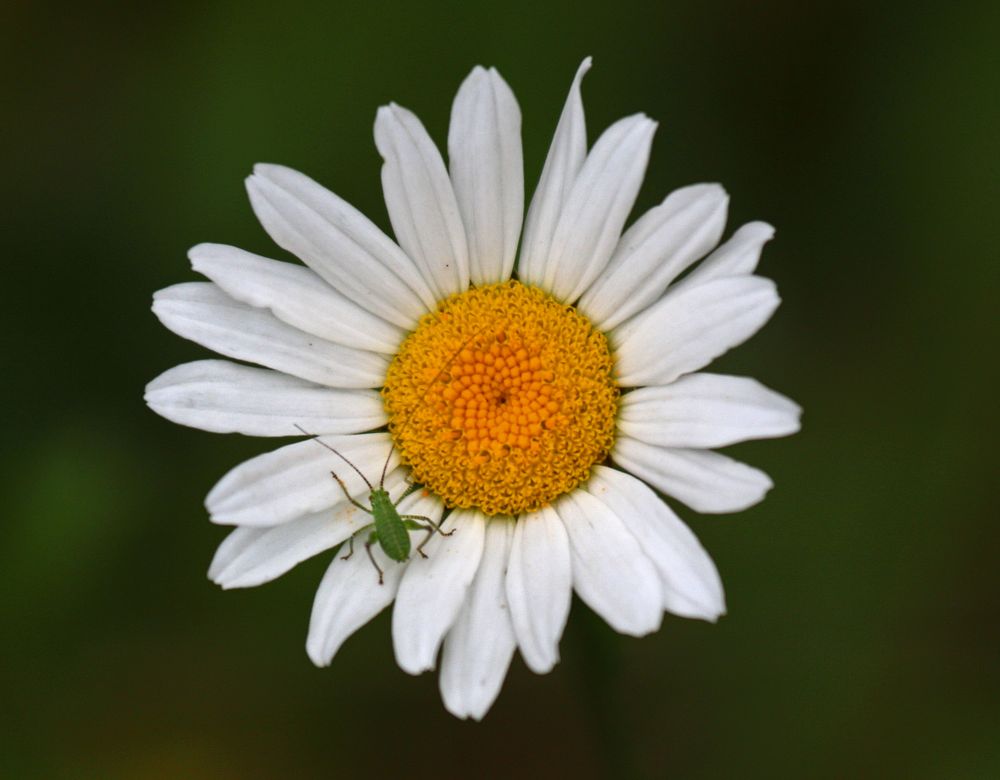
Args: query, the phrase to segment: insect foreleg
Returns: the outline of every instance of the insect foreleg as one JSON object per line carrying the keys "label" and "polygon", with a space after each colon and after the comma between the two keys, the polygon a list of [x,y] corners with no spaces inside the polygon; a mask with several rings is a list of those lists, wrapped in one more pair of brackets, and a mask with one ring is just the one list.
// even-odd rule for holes
{"label": "insect foreleg", "polygon": [[369,514],[372,514],[372,510],[365,506],[352,497],[347,489],[346,485],[336,472],[330,471],[331,475],[337,482],[340,486],[346,497],[353,505]]}

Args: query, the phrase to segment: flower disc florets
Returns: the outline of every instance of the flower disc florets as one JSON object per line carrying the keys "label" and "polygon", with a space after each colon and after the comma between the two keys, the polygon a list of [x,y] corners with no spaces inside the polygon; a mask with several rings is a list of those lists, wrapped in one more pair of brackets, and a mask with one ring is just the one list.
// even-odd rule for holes
{"label": "flower disc florets", "polygon": [[471,289],[443,300],[435,312],[425,315],[403,344],[388,369],[383,395],[393,441],[417,480],[454,507],[475,507],[487,514],[519,514],[541,508],[587,479],[593,465],[605,459],[613,444],[619,390],[612,377],[613,363],[605,336],[574,308],[565,306],[538,289],[513,281]]}

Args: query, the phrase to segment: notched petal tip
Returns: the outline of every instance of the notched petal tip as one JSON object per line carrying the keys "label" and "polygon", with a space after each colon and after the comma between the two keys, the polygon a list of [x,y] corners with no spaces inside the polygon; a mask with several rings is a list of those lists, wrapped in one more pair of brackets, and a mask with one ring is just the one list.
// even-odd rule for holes
{"label": "notched petal tip", "polygon": [[641,111],[623,117],[611,126],[622,125],[626,123],[634,124],[638,127],[649,128],[653,130],[658,126],[658,122],[649,117],[646,113]]}
{"label": "notched petal tip", "polygon": [[316,639],[311,635],[307,638],[306,647],[306,653],[312,663],[318,668],[325,668],[331,665],[333,656],[324,652],[324,643],[322,639]]}
{"label": "notched petal tip", "polygon": [[274,175],[288,172],[297,173],[297,171],[281,164],[264,162],[259,162],[254,164],[253,169],[253,174],[265,178],[273,177]]}
{"label": "notched petal tip", "polygon": [[215,250],[223,245],[211,242],[202,242],[193,246],[188,250],[187,255],[189,259],[193,260],[197,257],[201,257],[212,254]]}
{"label": "notched petal tip", "polygon": [[390,101],[389,103],[379,106],[376,113],[376,119],[384,117],[397,118],[400,112],[408,111],[394,101]]}
{"label": "notched petal tip", "polygon": [[237,250],[233,247],[223,244],[208,242],[202,242],[190,248],[187,253],[192,269],[206,276],[205,270],[215,261],[224,261],[227,254]]}
{"label": "notched petal tip", "polygon": [[260,182],[265,178],[256,172],[251,174],[244,179],[244,188],[251,201],[252,206],[256,209],[256,199],[263,198],[261,191],[261,186]]}
{"label": "notched petal tip", "polygon": [[246,585],[237,584],[237,578],[230,574],[226,576],[231,567],[232,561],[223,558],[221,551],[217,551],[211,563],[207,572],[207,578],[223,590],[230,590],[242,587],[250,587]]}
{"label": "notched petal tip", "polygon": [[251,174],[244,178],[244,184],[248,192],[252,189],[259,190],[262,182],[276,185],[279,177],[291,175],[306,178],[302,173],[284,165],[273,163],[259,162],[254,164]]}
{"label": "notched petal tip", "polygon": [[690,190],[699,196],[717,198],[728,204],[730,197],[729,193],[720,182],[704,182],[699,184],[690,185]]}
{"label": "notched petal tip", "polygon": [[764,221],[756,220],[742,225],[737,232],[744,232],[752,235],[765,242],[771,240],[775,234],[775,228],[770,224]]}
{"label": "notched petal tip", "polygon": [[721,612],[715,613],[689,614],[678,615],[676,616],[685,619],[701,620],[700,621],[714,625],[718,623],[721,618],[726,615],[725,608]]}
{"label": "notched petal tip", "polygon": [[526,656],[522,648],[520,655],[525,664],[532,673],[539,675],[545,675],[552,671],[561,661],[558,646],[552,648],[547,648],[550,654],[546,656],[542,655],[530,655]]}
{"label": "notched petal tip", "polygon": [[330,576],[330,570],[336,566],[336,560],[328,569],[314,600],[310,621],[307,633],[305,647],[307,655],[313,664],[319,668],[324,668],[330,665],[338,649],[353,631],[348,630],[341,636],[331,636],[330,631],[329,616],[323,616],[319,615],[321,594],[327,587],[327,582]]}

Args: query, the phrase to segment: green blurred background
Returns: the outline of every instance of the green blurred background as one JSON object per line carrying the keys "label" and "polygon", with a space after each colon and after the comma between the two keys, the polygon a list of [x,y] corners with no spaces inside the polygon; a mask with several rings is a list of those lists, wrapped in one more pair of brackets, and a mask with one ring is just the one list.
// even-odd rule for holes
{"label": "green blurred background", "polygon": [[[0,14],[3,95],[4,397],[8,413],[0,479],[5,508],[0,534],[0,775],[13,778],[542,777],[1000,777],[1000,610],[995,463],[986,443],[995,426],[1000,128],[1000,7],[996,3],[706,2],[347,4],[289,3],[7,4]],[[222,472],[275,442],[213,435],[169,424],[143,407],[143,384],[170,366],[208,354],[164,330],[148,310],[153,290],[194,277],[184,252],[199,241],[222,242],[281,257],[253,218],[241,184],[255,161],[283,162],[311,174],[387,228],[371,128],[376,108],[392,99],[416,111],[442,145],[453,94],[473,64],[497,65],[522,105],[526,180],[531,193],[575,67],[589,53],[596,63],[583,85],[591,138],[621,115],[643,110],[661,123],[637,214],[681,184],[719,180],[732,193],[731,227],[759,217],[778,227],[761,269],[778,282],[785,303],[762,334],[715,365],[721,370],[752,375],[803,403],[805,428],[793,439],[739,445],[732,452],[771,473],[777,486],[763,504],[735,517],[702,516],[680,509],[715,558],[726,584],[730,614],[715,626],[668,617],[658,634],[639,640],[618,636],[576,602],[555,672],[537,678],[516,659],[498,702],[481,725],[457,721],[443,711],[434,674],[411,679],[393,664],[387,613],[349,640],[329,670],[314,669],[303,650],[312,597],[328,555],[258,589],[222,593],[204,575],[224,530],[207,522],[202,498]]]}

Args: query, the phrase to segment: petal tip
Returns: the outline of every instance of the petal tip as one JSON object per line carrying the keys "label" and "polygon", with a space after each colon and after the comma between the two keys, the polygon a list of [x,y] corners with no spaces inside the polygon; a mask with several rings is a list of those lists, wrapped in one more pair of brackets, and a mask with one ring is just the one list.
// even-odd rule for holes
{"label": "petal tip", "polygon": [[244,179],[244,187],[250,198],[252,203],[261,193],[261,182],[265,179],[262,175],[256,172],[252,173]]}
{"label": "petal tip", "polygon": [[298,172],[286,166],[274,163],[268,163],[258,162],[253,167],[253,171],[251,176],[247,177],[247,181],[256,177],[256,178],[273,182],[278,176],[289,174],[297,174]]}
{"label": "petal tip", "polygon": [[320,641],[309,638],[306,644],[306,653],[312,663],[319,668],[324,668],[329,666],[332,660],[332,656],[328,657],[323,651],[322,644]]}
{"label": "petal tip", "polygon": [[433,661],[430,664],[419,661],[414,663],[406,662],[406,663],[397,656],[397,664],[402,671],[413,676],[418,676],[424,672],[429,671],[433,671],[434,667]]}
{"label": "petal tip", "polygon": [[766,242],[772,239],[775,234],[775,228],[770,224],[766,222],[757,220],[748,223],[742,226],[739,230],[743,231],[755,233],[761,242]]}
{"label": "petal tip", "polygon": [[521,653],[522,659],[529,670],[536,674],[541,675],[549,673],[558,664],[560,660],[558,652],[549,657],[543,658],[537,657],[534,653],[526,655],[523,651]]}
{"label": "petal tip", "polygon": [[220,252],[226,249],[225,245],[206,242],[202,242],[190,248],[187,253],[192,269],[205,275],[204,270],[213,260],[218,259]]}

